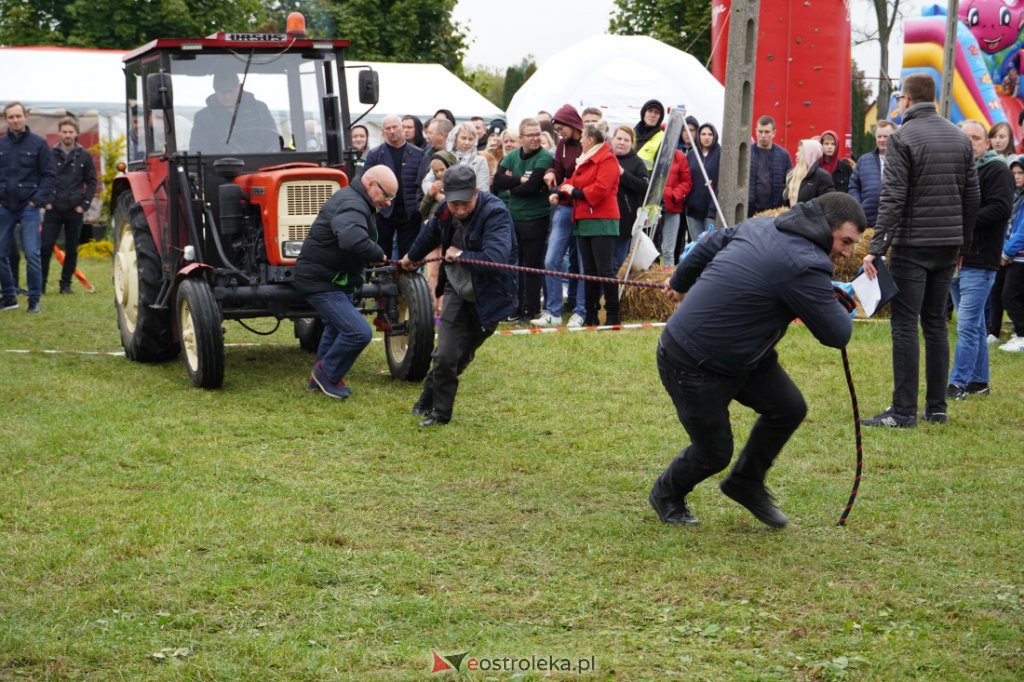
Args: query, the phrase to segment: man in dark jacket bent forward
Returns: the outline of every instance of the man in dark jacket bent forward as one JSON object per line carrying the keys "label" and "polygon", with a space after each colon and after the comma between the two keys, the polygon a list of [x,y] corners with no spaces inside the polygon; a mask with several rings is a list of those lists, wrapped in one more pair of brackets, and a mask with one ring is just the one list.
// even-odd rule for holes
{"label": "man in dark jacket bent forward", "polygon": [[320,314],[323,321],[324,329],[308,384],[309,389],[319,389],[330,397],[346,399],[352,392],[343,379],[361,352],[371,341],[372,329],[352,302],[352,292],[361,286],[364,267],[367,263],[384,260],[385,253],[378,244],[374,213],[388,205],[394,198],[399,183],[390,169],[381,166],[367,170],[350,185],[338,191],[325,203],[304,242],[296,266],[294,285]]}
{"label": "man in dark jacket bent forward", "polygon": [[497,195],[477,190],[475,172],[468,166],[460,164],[448,169],[443,180],[443,190],[446,200],[422,229],[408,253],[402,258],[401,265],[406,270],[417,269],[414,264],[440,245],[445,260],[439,274],[436,295],[444,297],[436,346],[432,358],[432,367],[424,382],[422,392],[412,412],[425,418],[418,426],[425,427],[446,424],[450,421],[460,375],[474,358],[475,352],[495,330],[499,322],[509,316],[517,307],[517,275],[511,271],[479,265],[459,263],[458,259],[485,261],[500,264],[515,264],[518,257],[513,221],[504,203]]}
{"label": "man in dark jacket bent forward", "polygon": [[806,416],[807,407],[800,392],[779,363],[775,347],[797,316],[823,345],[844,348],[853,332],[848,308],[838,300],[832,284],[832,256],[848,257],[867,225],[863,211],[851,196],[836,191],[796,206],[780,216],[750,219],[735,228],[716,231],[703,238],[674,271],[665,291],[674,301],[687,294],[669,321],[658,343],[657,362],[661,380],[691,441],[655,482],[648,500],[663,522],[684,525],[697,524],[684,499],[698,483],[726,468],[734,453],[728,406],[734,399],[760,414],[730,474],[719,484],[722,492],[748,509],[758,520],[777,529],[789,523],[765,489],[765,476],[781,449]]}

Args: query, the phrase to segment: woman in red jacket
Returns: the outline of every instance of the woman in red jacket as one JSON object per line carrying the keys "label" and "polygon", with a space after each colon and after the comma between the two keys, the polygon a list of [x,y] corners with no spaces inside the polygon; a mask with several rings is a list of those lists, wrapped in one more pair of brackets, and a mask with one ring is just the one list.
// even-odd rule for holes
{"label": "woman in red jacket", "polygon": [[686,199],[690,192],[692,185],[689,163],[684,152],[677,149],[674,153],[663,196],[663,201],[665,210],[662,231],[662,265],[674,266],[675,260],[676,248],[682,216]]}
{"label": "woman in red jacket", "polygon": [[[574,173],[567,183],[563,184],[559,191],[573,199],[574,232],[578,239],[584,274],[616,278],[614,251],[619,232],[619,212],[617,195],[621,172],[618,161],[606,141],[606,132],[596,125],[586,124],[581,139],[582,150]],[[600,284],[587,281],[585,287],[586,327],[599,325],[600,298],[603,290],[605,301],[606,325],[620,325],[617,283]]]}

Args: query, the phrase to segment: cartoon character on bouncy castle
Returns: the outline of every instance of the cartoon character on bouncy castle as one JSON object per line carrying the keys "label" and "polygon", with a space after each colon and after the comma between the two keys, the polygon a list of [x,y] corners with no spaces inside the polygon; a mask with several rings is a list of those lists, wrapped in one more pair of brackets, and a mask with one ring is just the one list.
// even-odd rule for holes
{"label": "cartoon character on bouncy castle", "polygon": [[959,17],[967,26],[978,42],[993,82],[1003,94],[1020,96],[1020,54],[1024,44],[1024,0],[968,0],[959,7]]}

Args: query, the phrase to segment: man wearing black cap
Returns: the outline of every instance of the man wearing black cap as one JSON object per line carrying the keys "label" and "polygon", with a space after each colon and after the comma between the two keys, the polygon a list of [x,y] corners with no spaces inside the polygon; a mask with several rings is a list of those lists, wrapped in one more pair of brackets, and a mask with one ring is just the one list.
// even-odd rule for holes
{"label": "man wearing black cap", "polygon": [[189,146],[189,153],[219,154],[275,152],[281,150],[280,135],[275,121],[267,105],[244,90],[239,98],[240,81],[236,72],[223,70],[215,73],[213,77],[214,93],[207,98],[207,106],[196,113],[193,123]]}
{"label": "man wearing black cap", "polygon": [[495,195],[477,190],[475,172],[469,166],[458,164],[447,171],[442,182],[446,201],[423,228],[401,263],[403,270],[415,270],[414,264],[440,245],[445,260],[439,274],[436,295],[444,297],[437,342],[432,359],[432,367],[424,382],[422,392],[412,412],[425,418],[418,425],[425,428],[450,422],[460,375],[474,358],[475,352],[494,331],[498,323],[510,315],[517,307],[515,272],[491,267],[457,262],[461,259],[513,265],[517,259],[517,249],[512,219],[504,203]]}

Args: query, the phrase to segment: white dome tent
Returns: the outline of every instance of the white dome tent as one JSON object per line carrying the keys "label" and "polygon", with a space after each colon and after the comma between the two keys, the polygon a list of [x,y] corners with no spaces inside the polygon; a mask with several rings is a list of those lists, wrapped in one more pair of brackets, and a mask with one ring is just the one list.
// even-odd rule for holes
{"label": "white dome tent", "polygon": [[521,119],[535,116],[540,109],[552,112],[567,102],[581,109],[590,105],[600,108],[609,124],[635,124],[640,120],[642,103],[655,98],[669,109],[682,105],[701,122],[710,122],[721,132],[725,88],[691,55],[647,36],[599,35],[574,44],[545,60],[511,100],[507,112],[508,125],[516,127]]}

